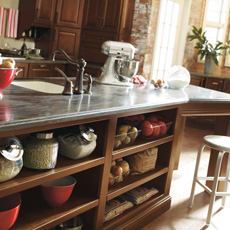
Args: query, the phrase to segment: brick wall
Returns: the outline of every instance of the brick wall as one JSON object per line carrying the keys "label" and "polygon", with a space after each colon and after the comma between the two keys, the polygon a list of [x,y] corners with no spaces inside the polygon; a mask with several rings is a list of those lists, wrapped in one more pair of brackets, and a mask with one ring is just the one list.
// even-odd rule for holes
{"label": "brick wall", "polygon": [[[132,32],[131,37],[131,43],[138,49],[138,53],[135,57],[140,60],[139,74],[141,74],[147,79],[149,78],[151,69],[153,48],[155,40],[156,28],[159,9],[160,0],[136,0]],[[184,60],[183,65],[189,70],[203,73],[204,68],[204,64],[197,62],[197,50],[193,48],[195,45],[195,41],[190,41],[187,39],[185,47]],[[204,10],[205,0],[192,0],[190,16],[189,21],[189,28],[192,28],[192,24],[198,27],[202,26]],[[230,74],[230,67],[224,67],[224,57],[223,61],[220,66],[216,66],[215,73]],[[226,40],[229,33],[229,29],[226,36]]]}

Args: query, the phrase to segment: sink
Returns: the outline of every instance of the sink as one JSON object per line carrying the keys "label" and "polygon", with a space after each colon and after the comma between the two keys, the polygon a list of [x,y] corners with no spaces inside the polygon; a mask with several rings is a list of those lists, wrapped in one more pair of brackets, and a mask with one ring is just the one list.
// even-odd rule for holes
{"label": "sink", "polygon": [[65,87],[60,85],[48,82],[35,80],[33,81],[27,81],[15,80],[10,84],[17,86],[32,90],[44,93],[53,94],[62,94],[64,88]]}

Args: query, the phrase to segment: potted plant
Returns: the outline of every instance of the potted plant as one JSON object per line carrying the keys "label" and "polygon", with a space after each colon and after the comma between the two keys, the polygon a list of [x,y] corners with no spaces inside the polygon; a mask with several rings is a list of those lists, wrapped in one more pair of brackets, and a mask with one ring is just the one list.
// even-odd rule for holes
{"label": "potted plant", "polygon": [[215,45],[209,43],[207,38],[205,32],[202,31],[202,28],[199,28],[199,29],[194,26],[193,25],[192,35],[189,35],[188,38],[190,38],[190,41],[196,39],[198,40],[196,44],[195,48],[198,49],[198,57],[200,54],[200,58],[203,59],[205,56],[205,64],[204,73],[208,74],[212,74],[216,63],[217,66],[218,64],[218,56],[223,55],[228,48],[229,48],[230,42],[230,41],[226,42],[226,44],[221,43],[223,42],[217,41]]}

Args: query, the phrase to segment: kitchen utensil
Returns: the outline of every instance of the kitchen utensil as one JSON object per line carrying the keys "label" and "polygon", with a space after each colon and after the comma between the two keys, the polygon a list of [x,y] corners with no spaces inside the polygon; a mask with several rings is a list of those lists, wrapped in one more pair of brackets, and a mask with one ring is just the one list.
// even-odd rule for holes
{"label": "kitchen utensil", "polygon": [[102,69],[102,73],[98,79],[96,79],[96,82],[104,84],[116,85],[121,86],[133,86],[133,83],[130,82],[130,78],[136,74],[138,70],[138,68],[139,62],[135,61],[133,61],[134,55],[134,53],[138,51],[137,50],[132,44],[128,43],[112,41],[107,41],[102,44],[102,53],[103,53],[109,56],[108,57]]}
{"label": "kitchen utensil", "polygon": [[44,198],[49,205],[53,207],[58,207],[64,204],[70,197],[74,188],[76,183],[76,179],[72,176],[66,176],[49,182],[41,185],[42,194]]}
{"label": "kitchen utensil", "polygon": [[15,68],[11,69],[7,68],[0,68],[0,100],[3,96],[3,94],[1,90],[2,89],[6,88],[9,84],[13,81],[14,77],[18,75],[18,73],[22,71],[22,69]]}
{"label": "kitchen utensil", "polygon": [[186,87],[190,82],[190,74],[187,69],[181,66],[173,66],[173,67],[169,69],[167,74],[166,81],[170,88],[177,89],[182,89]]}
{"label": "kitchen utensil", "polygon": [[24,149],[24,157],[23,155],[24,166],[31,169],[41,170],[45,170],[54,168],[56,166],[58,150],[58,144],[57,140],[53,137],[53,133],[51,132],[42,132],[40,133],[36,133],[32,134],[24,139],[22,143],[23,143]]}
{"label": "kitchen utensil", "polygon": [[0,53],[4,54],[15,55],[19,55],[20,50],[19,50],[15,48],[0,48]]}
{"label": "kitchen utensil", "polygon": [[97,136],[92,128],[86,125],[81,125],[77,128],[79,128],[78,132],[74,133],[69,133],[62,135],[58,136],[57,138],[59,145],[59,151],[60,155],[62,155],[74,160],[83,158],[88,156],[93,152],[96,147],[96,142]]}
{"label": "kitchen utensil", "polygon": [[22,168],[23,164],[22,158],[23,154],[23,148],[18,138],[14,137],[8,137],[6,138],[1,138],[0,141],[0,182],[6,181],[18,175]]}
{"label": "kitchen utensil", "polygon": [[21,197],[19,193],[15,193],[15,194],[0,198],[0,229],[3,230],[7,230],[13,226],[16,220],[17,219],[21,204]]}

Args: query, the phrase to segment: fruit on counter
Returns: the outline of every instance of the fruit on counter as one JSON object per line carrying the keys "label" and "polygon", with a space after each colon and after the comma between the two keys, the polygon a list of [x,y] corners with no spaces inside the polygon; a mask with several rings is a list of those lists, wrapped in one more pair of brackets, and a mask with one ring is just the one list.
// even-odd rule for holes
{"label": "fruit on counter", "polygon": [[140,127],[141,129],[142,135],[146,137],[152,135],[153,131],[153,127],[151,122],[147,120],[146,120],[142,122]]}
{"label": "fruit on counter", "polygon": [[111,170],[112,175],[115,177],[122,175],[123,171],[122,167],[115,165],[117,166],[114,166]]}
{"label": "fruit on counter", "polygon": [[165,122],[161,121],[160,120],[157,124],[159,125],[160,129],[160,134],[162,135],[166,134],[167,130],[167,128]]}
{"label": "fruit on counter", "polygon": [[114,177],[112,173],[110,173],[109,178],[109,186],[112,186],[114,183]]}
{"label": "fruit on counter", "polygon": [[128,175],[130,171],[129,165],[127,161],[121,160],[123,161],[119,161],[117,164],[117,166],[120,166],[122,168],[123,172],[124,175]]}
{"label": "fruit on counter", "polygon": [[151,82],[154,86],[154,87],[158,88],[162,88],[164,86],[165,82],[164,80],[158,79],[156,81],[152,79]]}
{"label": "fruit on counter", "polygon": [[158,123],[152,123],[153,129],[153,133],[151,134],[155,137],[159,135],[160,133],[161,128],[160,127]]}
{"label": "fruit on counter", "polygon": [[158,118],[154,115],[151,115],[146,119],[152,123],[157,123],[158,122]]}
{"label": "fruit on counter", "polygon": [[15,63],[14,59],[11,58],[7,58],[9,59],[6,59],[1,63],[0,68],[15,68]]}

